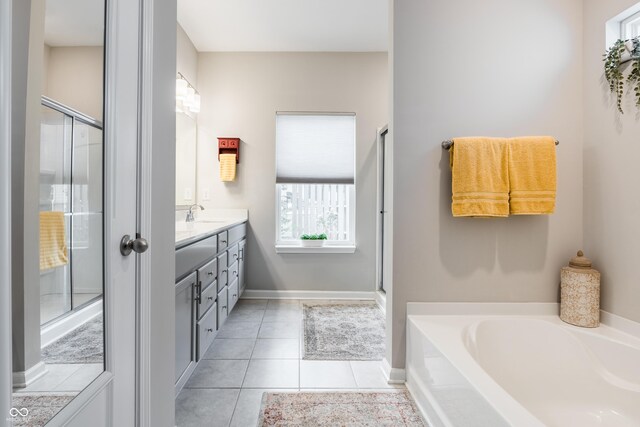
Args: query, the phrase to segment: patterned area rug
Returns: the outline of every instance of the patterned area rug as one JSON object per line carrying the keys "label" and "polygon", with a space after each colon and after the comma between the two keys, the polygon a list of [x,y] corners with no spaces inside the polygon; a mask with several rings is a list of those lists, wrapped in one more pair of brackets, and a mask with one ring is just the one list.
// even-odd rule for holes
{"label": "patterned area rug", "polygon": [[382,312],[376,304],[350,304],[308,305],[304,304],[304,354],[303,359],[310,360],[380,360],[384,357],[385,345],[385,320]]}
{"label": "patterned area rug", "polygon": [[423,427],[427,425],[424,421],[408,392],[368,393],[345,392],[341,393],[264,393],[260,416],[258,423],[258,427],[285,426],[373,426],[400,426]]}
{"label": "patterned area rug", "polygon": [[21,426],[38,427],[43,426],[49,421],[77,395],[77,393],[14,393],[12,401],[12,407],[16,409],[11,417],[14,426]]}
{"label": "patterned area rug", "polygon": [[64,364],[87,363],[102,363],[104,355],[103,317],[99,316],[77,328],[68,334],[42,349],[42,360],[46,363]]}

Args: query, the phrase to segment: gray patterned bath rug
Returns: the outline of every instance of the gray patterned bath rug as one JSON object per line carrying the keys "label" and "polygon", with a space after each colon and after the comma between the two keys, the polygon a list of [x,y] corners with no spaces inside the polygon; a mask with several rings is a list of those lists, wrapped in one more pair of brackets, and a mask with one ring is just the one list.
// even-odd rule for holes
{"label": "gray patterned bath rug", "polygon": [[258,425],[259,427],[310,426],[318,427],[333,426],[348,426],[353,427],[376,426],[390,426],[423,427],[427,426],[409,394],[405,392],[378,392],[364,393],[356,392],[322,393],[309,392],[293,393],[264,393]]}
{"label": "gray patterned bath rug", "polygon": [[385,347],[385,320],[382,312],[376,304],[344,304],[310,305],[304,304],[304,352],[303,359],[308,360],[380,360],[384,357]]}
{"label": "gray patterned bath rug", "polygon": [[14,427],[20,426],[31,427],[39,427],[43,426],[75,397],[78,393],[14,393],[12,401],[12,406],[15,410],[11,418]]}
{"label": "gray patterned bath rug", "polygon": [[104,354],[103,317],[99,316],[79,327],[42,349],[42,361],[51,364],[101,363],[103,362]]}

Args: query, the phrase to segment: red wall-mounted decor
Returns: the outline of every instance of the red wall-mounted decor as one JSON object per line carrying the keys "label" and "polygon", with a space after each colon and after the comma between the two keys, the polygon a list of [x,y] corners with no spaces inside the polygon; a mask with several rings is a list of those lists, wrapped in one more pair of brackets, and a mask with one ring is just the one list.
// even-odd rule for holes
{"label": "red wall-mounted decor", "polygon": [[220,158],[220,154],[236,154],[236,163],[239,163],[239,154],[240,138],[230,137],[218,137],[218,161]]}

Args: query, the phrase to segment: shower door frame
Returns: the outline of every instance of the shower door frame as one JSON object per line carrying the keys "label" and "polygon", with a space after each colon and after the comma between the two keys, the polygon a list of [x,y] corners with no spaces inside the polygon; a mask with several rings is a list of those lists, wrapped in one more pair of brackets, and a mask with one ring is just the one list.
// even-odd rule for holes
{"label": "shower door frame", "polygon": [[[103,262],[101,278],[103,286],[100,295],[93,298],[77,306],[74,303],[74,282],[72,270],[73,266],[73,204],[74,184],[73,173],[75,138],[74,130],[75,132],[76,121],[98,129],[102,132],[102,147],[101,151],[102,167],[102,190],[104,194],[104,156],[105,152],[104,143],[104,130],[102,122],[50,98],[46,96],[41,96],[41,105],[49,108],[71,118],[71,140],[70,159],[71,169],[69,187],[70,212],[69,241],[69,276],[70,310],[59,315],[40,325],[41,328],[49,326],[63,319],[96,302],[100,299],[104,297],[104,255],[102,256]],[[102,209],[102,239],[101,246],[104,247],[105,236],[104,223],[104,203]]]}

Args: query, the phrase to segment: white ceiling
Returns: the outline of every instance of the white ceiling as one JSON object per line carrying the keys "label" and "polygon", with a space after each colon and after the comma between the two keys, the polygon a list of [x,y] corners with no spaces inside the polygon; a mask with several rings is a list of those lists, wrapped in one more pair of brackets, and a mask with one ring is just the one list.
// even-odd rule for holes
{"label": "white ceiling", "polygon": [[202,52],[217,51],[292,51],[351,52],[388,51],[388,0],[178,0],[178,21],[194,44],[197,50]]}
{"label": "white ceiling", "polygon": [[45,43],[50,46],[103,46],[104,18],[104,11],[105,5],[104,0],[46,0],[45,23]]}

